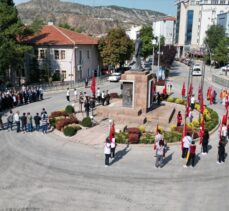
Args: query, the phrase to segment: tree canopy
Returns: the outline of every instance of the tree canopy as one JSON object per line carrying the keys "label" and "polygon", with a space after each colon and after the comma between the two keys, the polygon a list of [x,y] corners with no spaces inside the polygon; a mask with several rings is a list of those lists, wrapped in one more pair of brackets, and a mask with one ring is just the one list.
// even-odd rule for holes
{"label": "tree canopy", "polygon": [[109,31],[106,37],[101,38],[99,41],[99,49],[101,58],[104,65],[111,65],[115,66],[118,64],[122,65],[125,61],[130,59],[133,52],[133,41],[131,41],[129,37],[126,35],[125,30],[124,30],[120,28],[116,28]]}
{"label": "tree canopy", "polygon": [[152,27],[150,26],[143,26],[143,27],[140,31],[140,36],[143,43],[142,46],[142,56],[145,58],[149,56],[150,55],[152,55],[153,46],[152,42],[153,38],[153,34]]}
{"label": "tree canopy", "polygon": [[6,73],[9,69],[13,70],[14,66],[16,69],[21,63],[22,65],[24,52],[30,49],[29,47],[20,43],[19,40],[21,37],[25,36],[28,32],[18,17],[18,13],[16,8],[14,5],[13,1],[7,0],[0,0],[0,75],[5,76],[6,76]]}

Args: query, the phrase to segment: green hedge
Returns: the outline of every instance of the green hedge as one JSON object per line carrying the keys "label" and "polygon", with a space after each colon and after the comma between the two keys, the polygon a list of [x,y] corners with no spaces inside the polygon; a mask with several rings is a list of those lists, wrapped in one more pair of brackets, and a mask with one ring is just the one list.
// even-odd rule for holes
{"label": "green hedge", "polygon": [[69,105],[65,107],[65,112],[69,114],[71,114],[75,112],[74,107],[70,105]]}
{"label": "green hedge", "polygon": [[82,126],[90,128],[91,126],[92,128],[93,123],[92,125],[92,121],[90,117],[87,117],[83,119],[81,123]]}
{"label": "green hedge", "polygon": [[73,127],[68,126],[66,127],[65,127],[63,131],[65,136],[69,136],[69,137],[73,136],[77,133],[77,129]]}

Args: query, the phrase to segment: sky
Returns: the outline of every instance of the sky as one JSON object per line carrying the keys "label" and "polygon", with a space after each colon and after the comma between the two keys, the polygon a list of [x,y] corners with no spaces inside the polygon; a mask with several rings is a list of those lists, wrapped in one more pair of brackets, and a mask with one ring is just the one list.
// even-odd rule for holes
{"label": "sky", "polygon": [[[83,4],[93,6],[94,6],[115,5],[120,6],[132,8],[143,9],[148,9],[157,11],[162,12],[168,15],[174,16],[176,15],[176,11],[175,0],[64,0],[67,1]],[[14,0],[15,4],[17,4],[28,1],[29,0]]]}

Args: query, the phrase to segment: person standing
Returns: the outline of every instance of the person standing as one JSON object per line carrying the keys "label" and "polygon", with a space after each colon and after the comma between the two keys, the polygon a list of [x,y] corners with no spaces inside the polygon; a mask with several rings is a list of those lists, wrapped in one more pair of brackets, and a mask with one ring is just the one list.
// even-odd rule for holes
{"label": "person standing", "polygon": [[227,138],[227,127],[225,122],[223,122],[223,125],[221,129],[221,134],[220,134],[223,139],[226,140]]}
{"label": "person standing", "polygon": [[101,98],[102,104],[104,107],[105,99],[105,91],[102,91]]}
{"label": "person standing", "polygon": [[87,88],[88,84],[88,78],[86,76],[85,81],[85,88]]}
{"label": "person standing", "polygon": [[86,99],[84,103],[85,113],[86,113],[86,117],[89,117],[90,107],[90,105],[88,97],[86,97]]}
{"label": "person standing", "polygon": [[32,120],[32,116],[29,111],[27,114],[27,128],[28,132],[32,132],[33,128]]}
{"label": "person standing", "polygon": [[221,139],[219,142],[218,151],[218,159],[217,164],[221,164],[225,162],[225,144],[224,140]]}
{"label": "person standing", "polygon": [[194,110],[195,106],[195,98],[193,94],[191,98],[191,102],[190,106],[192,111]]}
{"label": "person standing", "polygon": [[70,92],[69,88],[67,88],[66,97],[67,101],[70,102]]}
{"label": "person standing", "polygon": [[111,141],[111,158],[115,158],[115,154],[116,144],[115,137],[113,137]]}
{"label": "person standing", "polygon": [[184,160],[187,156],[187,155],[190,145],[192,142],[192,136],[191,138],[190,133],[187,133],[185,137],[183,138],[182,142],[183,142],[182,157]]}
{"label": "person standing", "polygon": [[22,125],[22,130],[24,134],[27,130],[27,120],[26,113],[22,113],[24,114],[20,117]]}
{"label": "person standing", "polygon": [[179,111],[177,115],[177,127],[180,126],[181,126],[182,122],[182,118],[181,111]]}
{"label": "person standing", "polygon": [[97,89],[96,95],[98,103],[101,103],[101,91],[99,87]]}
{"label": "person standing", "polygon": [[191,164],[193,168],[195,164],[196,147],[195,143],[193,140],[190,145],[189,152],[188,161],[187,159],[187,164],[183,166],[186,168]]}
{"label": "person standing", "polygon": [[41,117],[39,115],[39,113],[36,113],[36,116],[34,116],[34,119],[36,131],[40,132],[39,131],[40,129],[40,125]]}
{"label": "person standing", "polygon": [[83,94],[84,93],[80,92],[79,97],[79,110],[82,114],[82,106],[84,102],[84,99]]}
{"label": "person standing", "polygon": [[17,133],[21,132],[20,131],[20,119],[19,114],[20,114],[18,110],[14,115],[14,120],[16,124],[17,129]]}
{"label": "person standing", "polygon": [[48,117],[47,113],[44,113],[41,118],[41,122],[42,130],[43,134],[47,134],[48,126]]}
{"label": "person standing", "polygon": [[109,165],[109,160],[111,153],[111,146],[110,141],[108,136],[106,139],[105,145],[104,143],[104,147],[105,161],[105,167],[108,167]]}
{"label": "person standing", "polygon": [[194,111],[190,110],[189,113],[189,115],[188,115],[190,123],[192,123],[193,119],[193,113],[192,112]]}
{"label": "person standing", "polygon": [[203,150],[202,154],[205,155],[208,153],[208,149],[209,137],[209,133],[207,129],[206,130],[205,128],[203,137],[202,142],[202,150]]}
{"label": "person standing", "polygon": [[107,89],[105,97],[106,103],[106,105],[109,105],[110,103],[110,95],[108,90]]}
{"label": "person standing", "polygon": [[164,141],[162,140],[160,140],[159,143],[156,144],[156,158],[155,167],[158,168],[158,167],[162,168],[163,166],[163,159],[165,156],[165,152]]}
{"label": "person standing", "polygon": [[77,102],[78,98],[78,93],[76,88],[75,87],[74,92],[75,102]]}
{"label": "person standing", "polygon": [[7,128],[8,132],[10,127],[11,131],[14,129],[13,128],[14,115],[12,110],[11,109],[7,118]]}

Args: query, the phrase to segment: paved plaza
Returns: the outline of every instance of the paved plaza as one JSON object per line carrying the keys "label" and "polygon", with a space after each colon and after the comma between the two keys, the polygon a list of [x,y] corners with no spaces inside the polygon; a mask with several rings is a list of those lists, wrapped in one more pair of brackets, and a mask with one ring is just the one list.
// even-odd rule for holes
{"label": "paved plaza", "polygon": [[[67,138],[60,136],[56,133],[50,133],[46,135],[36,132],[24,134],[14,132],[0,131],[0,206],[0,210],[44,210],[57,211],[96,210],[100,211],[115,210],[134,210],[138,211],[149,210],[157,211],[170,210],[179,211],[196,210],[211,211],[220,210],[225,211],[229,210],[229,167],[227,157],[225,164],[220,165],[216,164],[217,154],[218,134],[217,130],[210,138],[210,150],[207,156],[200,155],[201,149],[197,143],[197,162],[195,168],[183,168],[184,162],[181,158],[181,152],[180,145],[170,145],[165,160],[165,166],[161,169],[156,169],[154,165],[155,159],[152,145],[118,145],[116,158],[112,160],[109,168],[104,168],[103,142],[107,132],[108,122],[103,121],[99,128],[88,129],[76,139]],[[24,112],[30,111],[33,115],[44,107],[49,112],[63,108],[67,104],[64,91],[57,93],[46,93],[44,101],[26,105],[15,109]],[[183,81],[187,73],[187,69],[184,65],[180,64],[171,71],[180,75],[170,78],[174,93],[179,96]],[[119,84],[106,84],[100,88],[115,91],[119,90]],[[221,116],[224,112],[222,105],[218,104],[212,106]],[[218,90],[222,88],[206,81],[205,91],[210,83]],[[199,79],[196,78],[194,87],[198,87]],[[228,145],[225,149],[228,153]]]}

